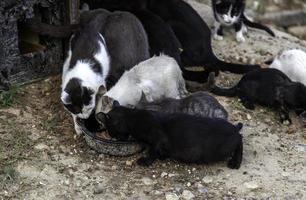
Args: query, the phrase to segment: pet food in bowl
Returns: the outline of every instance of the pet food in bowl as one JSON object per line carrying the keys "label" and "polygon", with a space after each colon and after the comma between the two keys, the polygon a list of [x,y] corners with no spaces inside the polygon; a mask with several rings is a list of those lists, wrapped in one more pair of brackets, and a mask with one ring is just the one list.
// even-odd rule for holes
{"label": "pet food in bowl", "polygon": [[94,115],[91,115],[90,118],[86,119],[87,120],[82,119],[78,119],[77,122],[81,127],[86,142],[91,148],[100,153],[101,153],[114,156],[130,156],[137,153],[141,152],[143,148],[142,147],[141,145],[132,140],[128,141],[118,141],[110,137],[105,129],[103,129],[97,121]]}

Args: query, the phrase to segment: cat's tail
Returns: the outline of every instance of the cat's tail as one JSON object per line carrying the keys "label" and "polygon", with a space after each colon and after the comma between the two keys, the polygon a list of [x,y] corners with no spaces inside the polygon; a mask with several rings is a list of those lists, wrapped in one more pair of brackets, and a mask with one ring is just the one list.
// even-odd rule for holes
{"label": "cat's tail", "polygon": [[210,74],[208,78],[208,88],[211,93],[215,94],[220,96],[233,97],[237,95],[237,87],[235,86],[231,88],[225,89],[221,88],[217,86],[216,87],[215,80],[215,73],[214,72],[210,73]]}
{"label": "cat's tail", "polygon": [[242,16],[244,24],[252,28],[260,29],[265,31],[273,37],[275,37],[275,33],[268,27],[259,23],[253,22],[248,19],[243,13]]}
{"label": "cat's tail", "polygon": [[215,65],[216,66],[222,71],[226,71],[237,74],[244,74],[248,72],[253,71],[253,70],[261,68],[261,66],[259,65],[252,65],[248,64],[244,65],[242,64],[230,63],[226,62],[219,59],[215,56],[214,55],[212,61],[211,65]]}

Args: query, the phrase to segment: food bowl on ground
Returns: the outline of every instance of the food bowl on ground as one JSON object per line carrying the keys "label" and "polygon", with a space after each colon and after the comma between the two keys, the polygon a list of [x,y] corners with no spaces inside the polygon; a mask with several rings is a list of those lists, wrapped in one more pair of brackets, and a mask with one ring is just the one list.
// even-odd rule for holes
{"label": "food bowl on ground", "polygon": [[132,140],[128,141],[118,141],[114,139],[113,139],[108,135],[106,130],[100,127],[99,123],[95,120],[94,115],[93,117],[91,116],[90,118],[86,120],[78,119],[77,122],[81,128],[86,142],[91,148],[100,153],[109,155],[114,156],[130,156],[140,152],[143,150],[143,147],[139,144]]}

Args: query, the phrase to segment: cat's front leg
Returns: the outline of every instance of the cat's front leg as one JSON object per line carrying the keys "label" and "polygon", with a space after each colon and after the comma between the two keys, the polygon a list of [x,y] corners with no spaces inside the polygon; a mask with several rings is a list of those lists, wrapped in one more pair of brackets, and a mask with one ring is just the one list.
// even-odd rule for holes
{"label": "cat's front leg", "polygon": [[289,108],[285,105],[283,104],[280,109],[280,117],[281,123],[289,125],[293,123],[292,122],[289,116]]}
{"label": "cat's front leg", "polygon": [[243,23],[241,22],[237,22],[235,25],[236,36],[236,40],[239,42],[245,42],[245,38],[243,34],[244,34],[244,32]]}
{"label": "cat's front leg", "polygon": [[77,134],[77,135],[81,135],[82,134],[82,130],[78,123],[77,122],[77,117],[74,115],[72,115],[74,123],[74,127]]}
{"label": "cat's front leg", "polygon": [[214,32],[213,37],[214,39],[219,41],[223,40],[223,28],[221,24],[219,22],[215,21],[214,26]]}

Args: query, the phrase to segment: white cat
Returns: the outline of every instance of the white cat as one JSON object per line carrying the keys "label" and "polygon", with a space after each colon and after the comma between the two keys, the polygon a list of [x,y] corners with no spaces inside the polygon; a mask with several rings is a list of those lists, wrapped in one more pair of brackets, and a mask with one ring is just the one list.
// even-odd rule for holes
{"label": "white cat", "polygon": [[105,88],[101,87],[99,94],[103,96],[99,100],[98,105],[97,103],[96,113],[102,112],[106,113],[110,111],[115,100],[119,102],[120,105],[125,106],[136,106],[140,100],[143,92],[146,96],[148,101],[153,101],[158,100],[162,98],[180,98],[188,93],[185,86],[185,82],[180,68],[176,61],[172,58],[168,56],[164,55],[155,56],[147,60],[142,62],[134,67],[130,70],[125,72],[113,88],[106,92]]}
{"label": "white cat", "polygon": [[280,52],[280,53],[273,61],[269,68],[274,68],[279,70],[286,74],[292,81],[299,82],[305,85],[306,87],[306,53],[303,51],[298,49],[295,49],[291,50],[287,50]]}

